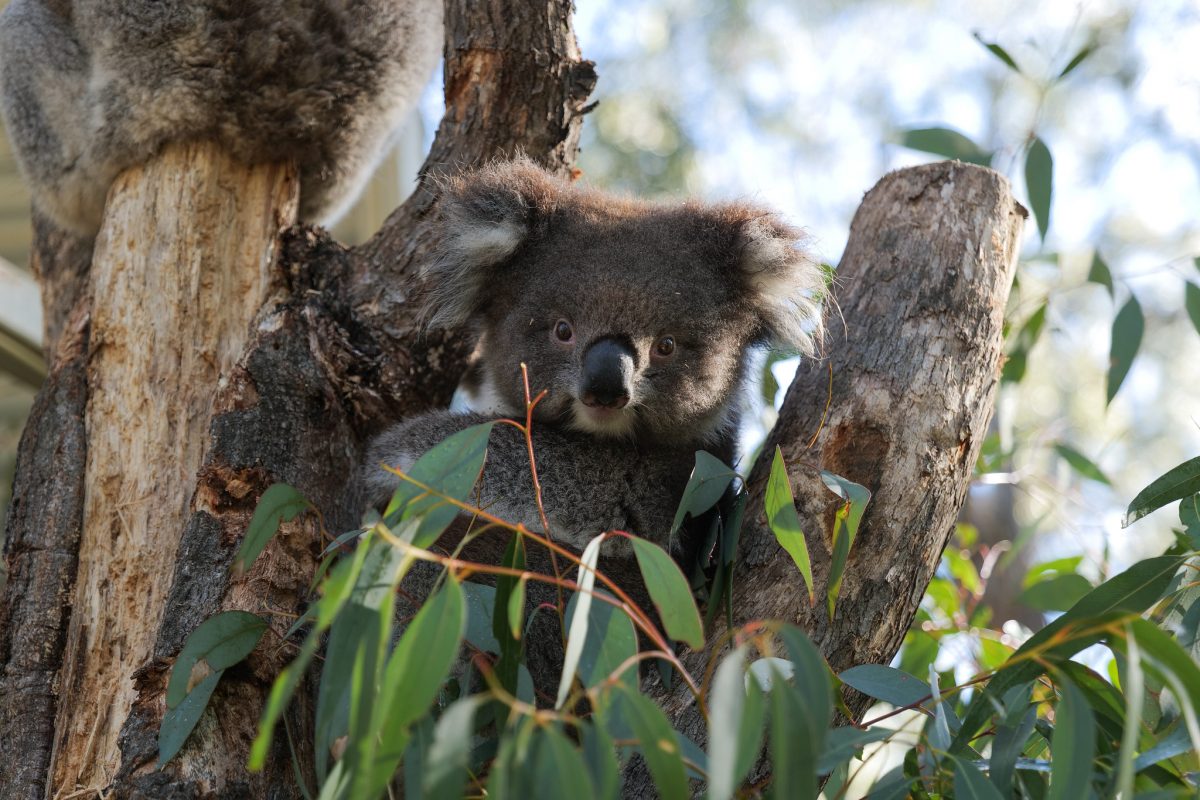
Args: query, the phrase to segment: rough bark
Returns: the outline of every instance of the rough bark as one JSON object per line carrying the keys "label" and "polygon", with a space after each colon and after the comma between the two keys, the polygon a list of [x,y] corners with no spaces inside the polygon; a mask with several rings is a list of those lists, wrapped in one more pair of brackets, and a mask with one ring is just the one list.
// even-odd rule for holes
{"label": "rough bark", "polygon": [[[89,457],[82,432],[89,366],[85,334],[72,358],[58,359],[22,446],[18,497],[10,520],[7,551],[11,574],[0,622],[0,746],[21,771],[0,770],[0,797],[31,798],[73,790],[76,780],[115,797],[299,797],[285,737],[279,736],[264,773],[247,775],[246,756],[270,682],[290,653],[266,642],[243,664],[227,672],[187,747],[162,771],[153,768],[167,672],[187,635],[204,619],[222,609],[245,609],[270,615],[278,632],[298,609],[323,543],[311,515],[286,526],[248,574],[232,580],[227,569],[260,494],[275,480],[294,484],[321,508],[330,529],[351,525],[358,513],[342,494],[348,476],[356,469],[364,437],[396,417],[447,402],[470,349],[465,334],[420,337],[412,298],[421,261],[436,236],[431,207],[438,173],[521,151],[564,173],[576,157],[579,124],[596,77],[592,64],[581,59],[569,22],[570,3],[448,0],[446,12],[446,113],[417,191],[368,245],[348,251],[316,229],[294,229],[283,236],[274,279],[281,289],[259,309],[240,307],[249,339],[230,368],[219,368],[171,402],[199,408],[208,436],[186,434],[201,446],[199,467],[169,475],[176,488],[154,497],[176,514],[183,502],[187,520],[143,540],[146,569],[123,583],[122,597],[129,602],[138,581],[147,581],[143,625],[128,649],[93,652],[86,644],[98,629],[97,580],[106,562],[85,545],[80,579],[75,582],[83,480],[75,497],[50,491],[49,477],[83,476],[86,463],[111,463],[111,444]],[[87,298],[83,247],[41,225],[38,250],[47,298],[48,342],[57,338],[65,309],[80,305],[81,320],[102,311]],[[58,672],[65,659],[71,675],[90,676],[91,664],[104,669],[103,687],[117,687],[114,697],[100,697],[87,737],[77,736],[75,712],[66,701],[83,687]],[[144,453],[119,443],[133,480],[158,479]],[[290,718],[302,761],[309,758],[303,699]],[[60,742],[54,781],[46,780],[52,736]],[[90,601],[72,615],[62,600],[71,595]],[[134,303],[128,314],[151,316],[147,303]],[[63,651],[68,622],[75,645]],[[89,519],[97,515],[88,483]],[[143,560],[113,556],[127,567]],[[93,348],[95,363],[105,358],[104,348]],[[142,499],[140,489],[116,503]],[[113,618],[133,609],[119,602]]]}
{"label": "rough bark", "polygon": [[[853,221],[828,315],[827,360],[803,365],[788,392],[779,417],[750,476],[750,509],[759,509],[757,520],[742,533],[733,602],[736,625],[761,618],[788,621],[807,631],[835,671],[863,663],[887,663],[897,652],[956,521],[992,413],[1001,357],[1003,313],[1012,279],[1025,212],[1013,199],[1006,179],[991,170],[952,161],[891,172],[867,193]],[[761,519],[765,484],[776,445],[782,449],[811,558],[817,603],[810,605],[800,573]],[[823,602],[829,574],[832,528],[838,500],[817,476],[822,468],[866,486],[873,493],[852,549],[832,621]],[[708,734],[689,694],[680,687],[668,693],[651,677],[647,688],[684,732],[703,744]],[[626,777],[626,796],[646,796],[652,789],[648,772],[636,763]],[[717,651],[690,654],[686,662],[697,675]],[[848,705],[860,717],[868,699],[854,692]]]}

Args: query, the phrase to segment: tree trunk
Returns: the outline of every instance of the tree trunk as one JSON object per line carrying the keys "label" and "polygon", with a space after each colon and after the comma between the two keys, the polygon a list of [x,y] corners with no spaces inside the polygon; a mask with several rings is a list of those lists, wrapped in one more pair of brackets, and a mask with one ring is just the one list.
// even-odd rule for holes
{"label": "tree trunk", "polygon": [[197,472],[202,463],[217,381],[231,369],[249,334],[249,320],[275,287],[274,262],[278,231],[294,223],[299,191],[294,169],[281,165],[245,166],[210,144],[171,145],[147,164],[122,173],[110,191],[103,225],[96,240],[90,273],[92,304],[84,516],[75,591],[60,689],[52,769],[56,788],[104,787],[120,762],[117,738],[137,695],[129,677],[150,658]]}
{"label": "tree trunk", "polygon": [[[165,277],[134,266],[148,259],[155,241],[139,233],[98,242],[92,285],[118,289],[87,294],[87,247],[39,223],[36,261],[46,298],[47,351],[56,354],[22,441],[6,543],[9,579],[0,613],[0,760],[0,797],[26,799],[71,794],[78,784],[113,797],[300,797],[284,735],[260,775],[247,775],[245,761],[270,682],[289,655],[268,638],[245,663],[227,671],[186,748],[161,771],[154,767],[168,669],[190,631],[220,609],[245,609],[270,616],[278,633],[298,610],[323,544],[315,519],[303,517],[285,526],[248,574],[232,579],[227,570],[260,494],[276,480],[293,484],[321,508],[329,528],[351,527],[358,518],[342,494],[366,436],[400,416],[448,402],[470,348],[465,335],[418,336],[413,277],[435,236],[430,180],[452,168],[523,152],[564,173],[574,161],[581,117],[596,77],[592,63],[581,60],[570,25],[570,3],[446,2],[446,113],[415,194],[364,247],[347,251],[318,229],[294,228],[283,236],[266,283],[278,289],[264,304],[260,290],[234,288],[242,273],[193,270],[197,284],[148,285]],[[207,355],[194,361],[185,347],[174,364],[162,365],[167,336],[186,346],[206,312],[179,301],[183,290],[224,309],[222,332],[211,330]],[[164,292],[180,312],[156,341],[129,339],[127,349],[110,336],[136,337],[158,322]],[[120,210],[120,186],[110,200],[105,229],[157,221],[148,208],[141,223]],[[289,716],[304,772],[308,715],[301,701]],[[148,165],[139,196],[149,198],[179,179]],[[182,203],[158,212],[172,228],[189,214]],[[130,299],[108,276],[147,283]],[[176,164],[181,174],[202,169],[194,153]],[[266,219],[253,210],[239,224]]]}
{"label": "tree trunk", "polygon": [[[777,422],[748,478],[755,521],[743,531],[734,581],[733,606],[736,625],[757,620],[784,620],[806,630],[836,672],[857,664],[889,662],[898,649],[952,531],[991,417],[1001,358],[1003,314],[1014,272],[1025,212],[1013,199],[1006,179],[994,171],[953,161],[891,172],[867,193],[854,219],[827,316],[830,330],[826,361],[803,364],[788,392]],[[812,562],[816,602],[810,606],[802,577],[762,519],[763,495],[775,447],[782,449]],[[818,477],[822,468],[861,484],[873,492],[851,552],[832,621],[824,601],[828,581],[834,514],[839,502]],[[645,687],[664,707],[678,728],[702,744],[708,739],[705,725],[684,686],[666,692],[652,676]],[[626,796],[641,797],[652,790],[648,771],[637,761],[626,775]],[[699,675],[718,651],[711,647],[684,660]],[[848,704],[859,718],[869,700],[854,692]],[[721,642],[719,629],[708,640]]]}

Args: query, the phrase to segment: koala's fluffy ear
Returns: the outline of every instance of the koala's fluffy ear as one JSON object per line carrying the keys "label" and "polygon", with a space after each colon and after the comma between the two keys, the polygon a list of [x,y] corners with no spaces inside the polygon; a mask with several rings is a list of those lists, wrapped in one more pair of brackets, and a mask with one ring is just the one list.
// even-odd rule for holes
{"label": "koala's fluffy ear", "polygon": [[737,264],[753,304],[761,315],[764,341],[772,347],[793,350],[805,355],[814,355],[824,333],[820,302],[826,291],[825,276],[820,266],[805,248],[807,237],[802,231],[787,224],[772,214],[756,209],[743,207],[738,231]]}
{"label": "koala's fluffy ear", "polygon": [[522,157],[466,173],[447,182],[438,202],[443,230],[441,240],[433,259],[424,271],[428,284],[425,313],[430,327],[452,327],[465,323],[483,307],[488,288],[506,264],[555,206],[564,186],[561,181],[526,158]]}

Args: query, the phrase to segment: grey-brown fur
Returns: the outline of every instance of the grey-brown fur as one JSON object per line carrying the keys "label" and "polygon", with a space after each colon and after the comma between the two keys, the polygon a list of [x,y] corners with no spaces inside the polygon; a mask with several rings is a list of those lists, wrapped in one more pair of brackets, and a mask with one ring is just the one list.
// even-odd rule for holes
{"label": "grey-brown fur", "polygon": [[428,77],[441,50],[441,0],[14,0],[0,13],[0,108],[20,167],[30,185],[36,206],[67,230],[90,236],[98,229],[108,188],[117,173],[150,157],[167,141],[214,139],[246,163],[294,159],[301,174],[301,218],[315,222],[334,215],[352,200]]}
{"label": "grey-brown fur", "polygon": [[[476,410],[492,415],[525,417],[520,363],[527,363],[532,393],[548,392],[535,411],[535,448],[553,534],[577,547],[606,529],[620,528],[665,544],[673,513],[698,448],[733,459],[739,400],[747,380],[747,353],[755,345],[773,345],[811,354],[821,331],[815,302],[823,287],[820,269],[802,249],[803,235],[768,211],[748,204],[653,204],[563,183],[523,158],[469,173],[449,182],[439,203],[445,228],[440,251],[426,272],[430,285],[428,309],[433,325],[474,325],[480,336],[475,369]],[[374,502],[385,500],[396,479],[376,466],[381,462],[406,467],[445,436],[479,420],[475,416],[436,412],[402,422],[378,438],[370,448],[365,478]],[[504,515],[539,529],[525,453],[509,425],[494,429],[483,479],[483,500]],[[619,341],[631,351],[628,404],[597,419],[580,400],[585,352],[599,340]],[[670,357],[656,358],[650,352],[665,333],[672,336],[677,347]],[[567,320],[575,338],[570,345],[556,339],[556,321]]]}

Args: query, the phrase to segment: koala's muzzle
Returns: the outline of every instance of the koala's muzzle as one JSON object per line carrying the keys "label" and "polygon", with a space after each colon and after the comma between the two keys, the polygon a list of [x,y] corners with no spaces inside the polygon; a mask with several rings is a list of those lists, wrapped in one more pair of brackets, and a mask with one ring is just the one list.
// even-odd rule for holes
{"label": "koala's muzzle", "polygon": [[634,354],[632,348],[618,338],[607,337],[598,340],[589,346],[583,357],[580,399],[586,406],[619,409],[627,405],[630,399],[634,366]]}

